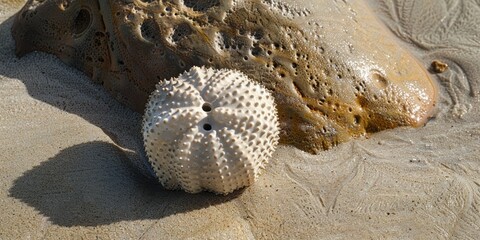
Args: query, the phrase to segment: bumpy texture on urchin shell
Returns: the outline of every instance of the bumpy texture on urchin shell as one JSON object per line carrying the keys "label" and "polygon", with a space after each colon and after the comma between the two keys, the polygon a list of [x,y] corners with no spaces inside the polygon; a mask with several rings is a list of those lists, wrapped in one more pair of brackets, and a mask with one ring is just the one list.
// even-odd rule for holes
{"label": "bumpy texture on urchin shell", "polygon": [[188,192],[195,193],[205,190],[217,193],[227,194],[235,190],[252,184],[272,154],[278,141],[279,131],[274,99],[264,87],[248,79],[246,75],[234,70],[216,70],[209,68],[193,67],[190,71],[168,81],[162,81],[156,87],[147,104],[143,124],[143,133],[146,152],[155,172],[163,186],[168,189],[183,189]]}

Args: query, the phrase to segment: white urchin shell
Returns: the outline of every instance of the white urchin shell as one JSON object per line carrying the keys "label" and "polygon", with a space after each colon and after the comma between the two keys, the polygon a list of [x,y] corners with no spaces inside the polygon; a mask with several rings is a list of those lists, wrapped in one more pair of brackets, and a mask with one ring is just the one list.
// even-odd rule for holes
{"label": "white urchin shell", "polygon": [[161,184],[168,189],[183,189],[188,192],[195,193],[205,190],[225,194],[252,184],[273,153],[279,138],[278,120],[274,100],[269,91],[240,72],[226,69],[218,70],[207,68],[193,67],[190,71],[170,80],[160,82],[150,97],[143,120],[143,134],[145,147],[148,158]]}

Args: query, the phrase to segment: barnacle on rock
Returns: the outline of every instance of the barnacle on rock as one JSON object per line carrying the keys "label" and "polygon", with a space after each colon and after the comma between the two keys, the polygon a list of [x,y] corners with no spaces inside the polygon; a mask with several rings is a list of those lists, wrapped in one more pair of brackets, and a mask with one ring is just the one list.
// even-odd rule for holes
{"label": "barnacle on rock", "polygon": [[194,193],[204,190],[225,194],[252,184],[272,154],[278,141],[279,129],[274,100],[269,91],[259,84],[252,81],[245,75],[237,71],[231,70],[193,67],[190,71],[168,81],[162,81],[157,85],[148,102],[143,120],[143,133],[146,152],[156,174],[163,186],[168,189],[183,189],[188,192]]}

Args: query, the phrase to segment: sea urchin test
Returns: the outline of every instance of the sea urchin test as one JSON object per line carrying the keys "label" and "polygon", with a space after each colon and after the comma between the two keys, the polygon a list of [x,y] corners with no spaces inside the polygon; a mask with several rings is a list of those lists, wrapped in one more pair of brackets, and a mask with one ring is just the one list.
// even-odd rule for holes
{"label": "sea urchin test", "polygon": [[399,126],[422,126],[431,115],[436,99],[436,89],[424,68],[407,52],[400,47],[370,13],[362,1],[336,1],[337,8],[326,7],[325,1],[307,0],[185,0],[181,1],[165,0],[132,0],[128,1],[108,0],[71,0],[67,1],[51,0],[29,0],[21,11],[16,15],[12,30],[16,45],[16,51],[19,56],[38,50],[55,54],[65,62],[82,70],[96,82],[101,84],[119,100],[139,112],[143,112],[145,104],[158,81],[175,77],[194,66],[205,66],[220,69],[236,69],[271,91],[276,103],[280,125],[280,142],[314,153],[361,135]]}
{"label": "sea urchin test", "polygon": [[246,75],[234,70],[215,70],[208,68],[193,67],[191,70],[173,79],[160,82],[150,97],[145,112],[143,126],[143,133],[146,152],[156,174],[163,186],[168,189],[182,189],[188,192],[195,193],[205,190],[223,194],[229,193],[235,190],[252,184],[273,153],[278,140],[279,130],[274,100],[270,93],[262,86],[248,79]]}

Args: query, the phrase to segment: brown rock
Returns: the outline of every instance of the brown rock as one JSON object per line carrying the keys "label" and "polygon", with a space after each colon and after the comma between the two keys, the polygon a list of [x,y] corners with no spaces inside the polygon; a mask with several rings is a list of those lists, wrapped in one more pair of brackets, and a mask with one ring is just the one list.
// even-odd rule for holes
{"label": "brown rock", "polygon": [[438,60],[434,60],[431,65],[432,70],[436,73],[443,73],[448,70],[448,64],[445,63]]}
{"label": "brown rock", "polygon": [[[161,0],[136,0],[34,1],[30,0],[17,15],[12,31],[17,47],[16,52],[20,56],[32,51],[43,51],[55,54],[65,62],[82,70],[95,81],[102,84],[119,100],[142,113],[148,96],[158,81],[176,76],[193,66],[205,65],[218,68],[238,69],[273,91],[277,103],[282,131],[281,142],[312,152],[329,148],[352,137],[399,126],[421,126],[429,118],[436,99],[436,89],[426,72],[413,58],[390,39],[388,34],[380,28],[369,31],[357,21],[362,18],[352,14],[352,22],[342,25],[346,30],[336,35],[334,26],[326,30],[322,24],[322,10],[315,1],[284,1],[284,5],[273,1],[247,0],[243,1],[223,0]],[[293,4],[305,8],[292,8]]]}

